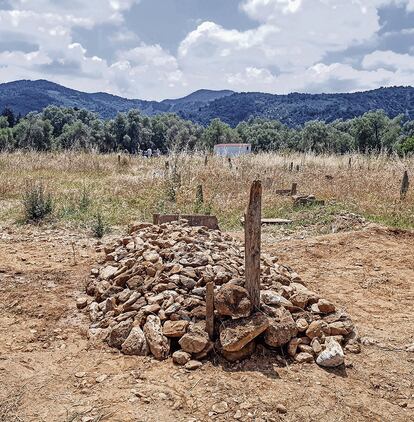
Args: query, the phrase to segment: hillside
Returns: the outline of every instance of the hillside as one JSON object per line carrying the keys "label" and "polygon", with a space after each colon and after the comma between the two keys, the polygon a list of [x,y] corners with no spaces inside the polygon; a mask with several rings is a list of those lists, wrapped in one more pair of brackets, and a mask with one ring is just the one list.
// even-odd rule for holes
{"label": "hillside", "polygon": [[125,112],[132,108],[139,108],[143,114],[152,115],[169,112],[176,113],[182,117],[206,126],[214,118],[219,118],[232,126],[251,117],[265,117],[279,120],[290,126],[299,126],[310,120],[321,119],[329,122],[339,118],[346,119],[355,117],[371,110],[382,109],[391,117],[404,113],[409,119],[414,119],[414,87],[401,87],[381,88],[370,91],[346,94],[306,94],[294,93],[287,95],[277,95],[262,93],[236,93],[226,90],[221,91],[199,90],[183,98],[166,100],[159,102],[124,98],[105,93],[86,93],[67,88],[45,80],[33,81],[23,80],[0,85],[0,110],[7,106],[24,115],[31,111],[40,111],[49,105],[84,108],[97,113],[104,118],[114,117],[117,112]]}

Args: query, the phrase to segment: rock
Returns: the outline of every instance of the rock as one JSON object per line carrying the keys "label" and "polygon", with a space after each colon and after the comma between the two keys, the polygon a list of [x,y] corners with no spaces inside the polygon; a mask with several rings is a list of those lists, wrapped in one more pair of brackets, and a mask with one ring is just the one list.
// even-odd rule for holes
{"label": "rock", "polygon": [[100,278],[104,280],[107,280],[113,277],[114,275],[118,270],[118,268],[113,266],[109,266],[111,265],[105,267],[100,270]]}
{"label": "rock", "polygon": [[79,309],[83,309],[87,307],[88,303],[88,298],[86,297],[81,297],[77,299],[76,304],[77,308]]}
{"label": "rock", "polygon": [[152,263],[156,263],[158,262],[160,258],[159,254],[156,251],[148,250],[143,253],[143,258],[146,259],[144,260]]}
{"label": "rock", "polygon": [[296,322],[296,324],[298,331],[299,332],[301,333],[306,331],[308,329],[309,325],[307,321],[303,318],[299,318]]}
{"label": "rock", "polygon": [[220,288],[219,292],[215,296],[215,301],[214,299],[215,308],[219,315],[224,316],[231,316],[236,318],[245,317],[249,316],[252,308],[250,299],[248,291],[244,288],[234,284],[227,284]]}
{"label": "rock", "polygon": [[293,357],[297,354],[297,350],[299,345],[301,342],[301,340],[297,338],[294,338],[290,340],[288,347],[288,352],[289,356]]}
{"label": "rock", "polygon": [[287,413],[287,409],[284,405],[280,404],[278,404],[277,403],[276,408],[277,413],[281,414],[285,414]]}
{"label": "rock", "polygon": [[233,418],[237,420],[242,418],[242,412],[239,410],[237,410],[235,414],[234,413]]}
{"label": "rock", "polygon": [[157,360],[162,360],[168,357],[170,350],[170,344],[168,338],[162,334],[162,328],[160,318],[154,315],[148,315],[147,320],[144,326],[144,332],[147,343],[150,350]]}
{"label": "rock", "polygon": [[283,308],[278,309],[279,314],[279,318],[269,318],[270,323],[268,328],[265,330],[264,340],[266,344],[272,347],[279,347],[287,343],[294,337],[297,335],[297,327],[295,322],[292,317],[291,313]]}
{"label": "rock", "polygon": [[218,348],[220,353],[227,361],[232,362],[240,361],[245,359],[249,357],[254,353],[256,348],[256,344],[255,341],[252,341],[246,345],[241,349],[237,351],[231,352],[225,351],[221,346],[221,344]]}
{"label": "rock", "polygon": [[321,320],[316,320],[318,321],[314,321],[311,323],[306,331],[306,335],[311,339],[315,338],[316,337],[320,338],[323,336],[324,332],[328,326],[325,322]]}
{"label": "rock", "polygon": [[290,302],[295,306],[300,307],[298,308],[304,309],[308,303],[309,297],[306,293],[302,292],[298,292],[289,298]]}
{"label": "rock", "polygon": [[212,408],[213,412],[220,414],[222,414],[227,413],[229,409],[228,406],[227,402],[222,401],[213,405]]}
{"label": "rock", "polygon": [[324,299],[319,299],[318,303],[317,301],[317,305],[318,307],[320,312],[324,314],[327,314],[335,312],[335,305],[329,301]]}
{"label": "rock", "polygon": [[199,353],[203,351],[207,347],[209,340],[207,333],[200,329],[196,328],[192,328],[191,331],[182,336],[179,343],[183,351],[190,353]]}
{"label": "rock", "polygon": [[163,326],[163,334],[167,337],[174,337],[179,338],[183,336],[186,332],[189,322],[187,321],[181,320],[179,321],[166,321]]}
{"label": "rock", "polygon": [[220,331],[220,340],[222,347],[225,351],[233,352],[241,350],[246,345],[266,330],[269,325],[269,321],[268,317],[260,313],[256,313],[249,317],[224,322]]}
{"label": "rock", "polygon": [[139,326],[134,326],[131,330],[127,338],[122,344],[121,348],[123,352],[128,355],[133,355],[144,356],[148,354],[148,349],[147,342],[145,336],[143,332]]}
{"label": "rock", "polygon": [[345,323],[341,321],[337,321],[330,324],[329,325],[330,331],[330,335],[334,336],[337,335],[346,335],[350,332],[350,328],[346,326],[346,324]]}
{"label": "rock", "polygon": [[316,361],[319,366],[331,368],[339,366],[344,363],[344,353],[341,346],[337,341],[332,338],[328,338],[325,344],[325,350],[319,354]]}
{"label": "rock", "polygon": [[318,339],[316,338],[314,338],[311,342],[311,346],[314,353],[317,355],[322,352],[322,347]]}
{"label": "rock", "polygon": [[190,370],[195,370],[199,368],[203,365],[200,361],[194,360],[190,360],[184,365],[185,369]]}
{"label": "rock", "polygon": [[128,319],[121,322],[114,326],[111,331],[108,338],[108,342],[109,346],[117,348],[121,348],[122,345],[129,335],[131,331],[133,324],[132,319]]}
{"label": "rock", "polygon": [[304,352],[301,352],[295,356],[295,361],[299,363],[310,363],[314,362],[314,358],[312,354]]}
{"label": "rock", "polygon": [[260,295],[261,297],[261,301],[270,306],[278,306],[293,307],[293,304],[288,300],[282,296],[270,290],[263,290],[265,291],[261,291]]}
{"label": "rock", "polygon": [[356,343],[346,344],[345,349],[346,351],[352,353],[357,354],[361,353],[361,348],[360,344]]}
{"label": "rock", "polygon": [[190,361],[191,359],[191,355],[188,353],[181,350],[174,352],[172,356],[173,360],[174,363],[178,365],[184,365]]}
{"label": "rock", "polygon": [[108,375],[104,374],[101,375],[97,377],[96,377],[95,381],[98,383],[101,383],[105,381],[108,377]]}

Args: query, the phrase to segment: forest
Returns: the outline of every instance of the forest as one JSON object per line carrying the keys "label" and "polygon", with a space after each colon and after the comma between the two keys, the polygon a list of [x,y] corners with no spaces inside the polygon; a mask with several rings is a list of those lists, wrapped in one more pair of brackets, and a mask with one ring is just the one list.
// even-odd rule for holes
{"label": "forest", "polygon": [[93,150],[101,153],[116,152],[124,152],[138,154],[149,149],[167,153],[173,151],[211,151],[217,143],[251,143],[254,152],[288,151],[312,151],[316,153],[379,152],[394,152],[401,155],[414,153],[414,121],[410,121],[403,115],[391,118],[382,110],[375,110],[348,120],[338,119],[328,123],[320,120],[309,121],[295,128],[290,127],[277,120],[260,117],[250,118],[233,128],[216,117],[205,127],[169,113],[152,116],[143,115],[138,109],[132,109],[126,113],[119,112],[114,119],[102,119],[96,113],[83,109],[48,106],[40,113],[32,112],[23,117],[15,115],[11,109],[5,108],[0,116],[0,151],[30,150],[37,151]]}

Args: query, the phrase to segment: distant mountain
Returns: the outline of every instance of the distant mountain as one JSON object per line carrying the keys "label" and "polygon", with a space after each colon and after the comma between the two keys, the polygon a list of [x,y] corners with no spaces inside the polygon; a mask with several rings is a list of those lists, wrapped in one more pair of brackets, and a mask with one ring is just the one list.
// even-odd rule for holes
{"label": "distant mountain", "polygon": [[169,112],[173,112],[185,118],[206,126],[214,118],[219,118],[232,126],[251,117],[262,117],[276,119],[290,126],[298,126],[308,121],[318,119],[330,122],[338,118],[346,119],[355,117],[371,110],[383,109],[391,118],[403,113],[410,119],[414,119],[414,87],[401,87],[381,88],[370,91],[345,94],[306,94],[294,93],[287,95],[276,95],[261,93],[237,93],[227,90],[219,91],[199,90],[183,98],[166,100],[159,102],[124,98],[105,93],[86,93],[67,88],[45,80],[31,81],[23,80],[0,85],[0,111],[6,106],[24,115],[31,111],[40,111],[49,105],[84,108],[97,113],[104,118],[112,118],[119,112],[125,112],[132,108],[140,109],[143,114],[151,115]]}

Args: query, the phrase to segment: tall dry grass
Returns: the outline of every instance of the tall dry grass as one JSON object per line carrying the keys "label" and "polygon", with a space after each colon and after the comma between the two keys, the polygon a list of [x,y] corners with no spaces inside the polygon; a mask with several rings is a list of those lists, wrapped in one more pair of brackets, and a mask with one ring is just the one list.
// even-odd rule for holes
{"label": "tall dry grass", "polygon": [[[380,155],[346,155],[342,156],[303,154],[262,154],[245,156],[232,159],[231,167],[225,158],[209,156],[207,166],[204,155],[186,154],[147,159],[136,156],[124,156],[120,164],[116,154],[102,155],[90,153],[49,153],[20,152],[9,154],[0,154],[0,222],[18,220],[21,213],[21,198],[28,181],[42,181],[55,200],[57,220],[79,224],[89,224],[94,215],[101,213],[108,224],[116,225],[125,224],[134,219],[150,220],[153,212],[194,212],[197,184],[203,186],[206,211],[216,214],[225,228],[237,227],[245,206],[248,189],[252,180],[261,179],[264,185],[263,214],[268,217],[293,217],[304,219],[303,214],[292,206],[292,199],[276,196],[273,191],[290,187],[293,182],[298,183],[298,193],[311,194],[327,201],[328,214],[343,211],[355,212],[375,221],[394,226],[406,228],[414,228],[414,158],[402,159],[396,156]],[[405,201],[400,201],[399,193],[403,172],[407,169],[411,178],[411,185]],[[85,198],[85,191],[90,203],[86,208],[80,205]],[[294,172],[289,171],[290,162],[294,162]],[[315,210],[315,215],[320,215],[320,210]],[[175,202],[171,194],[174,190]],[[351,157],[352,167],[348,166]]]}

